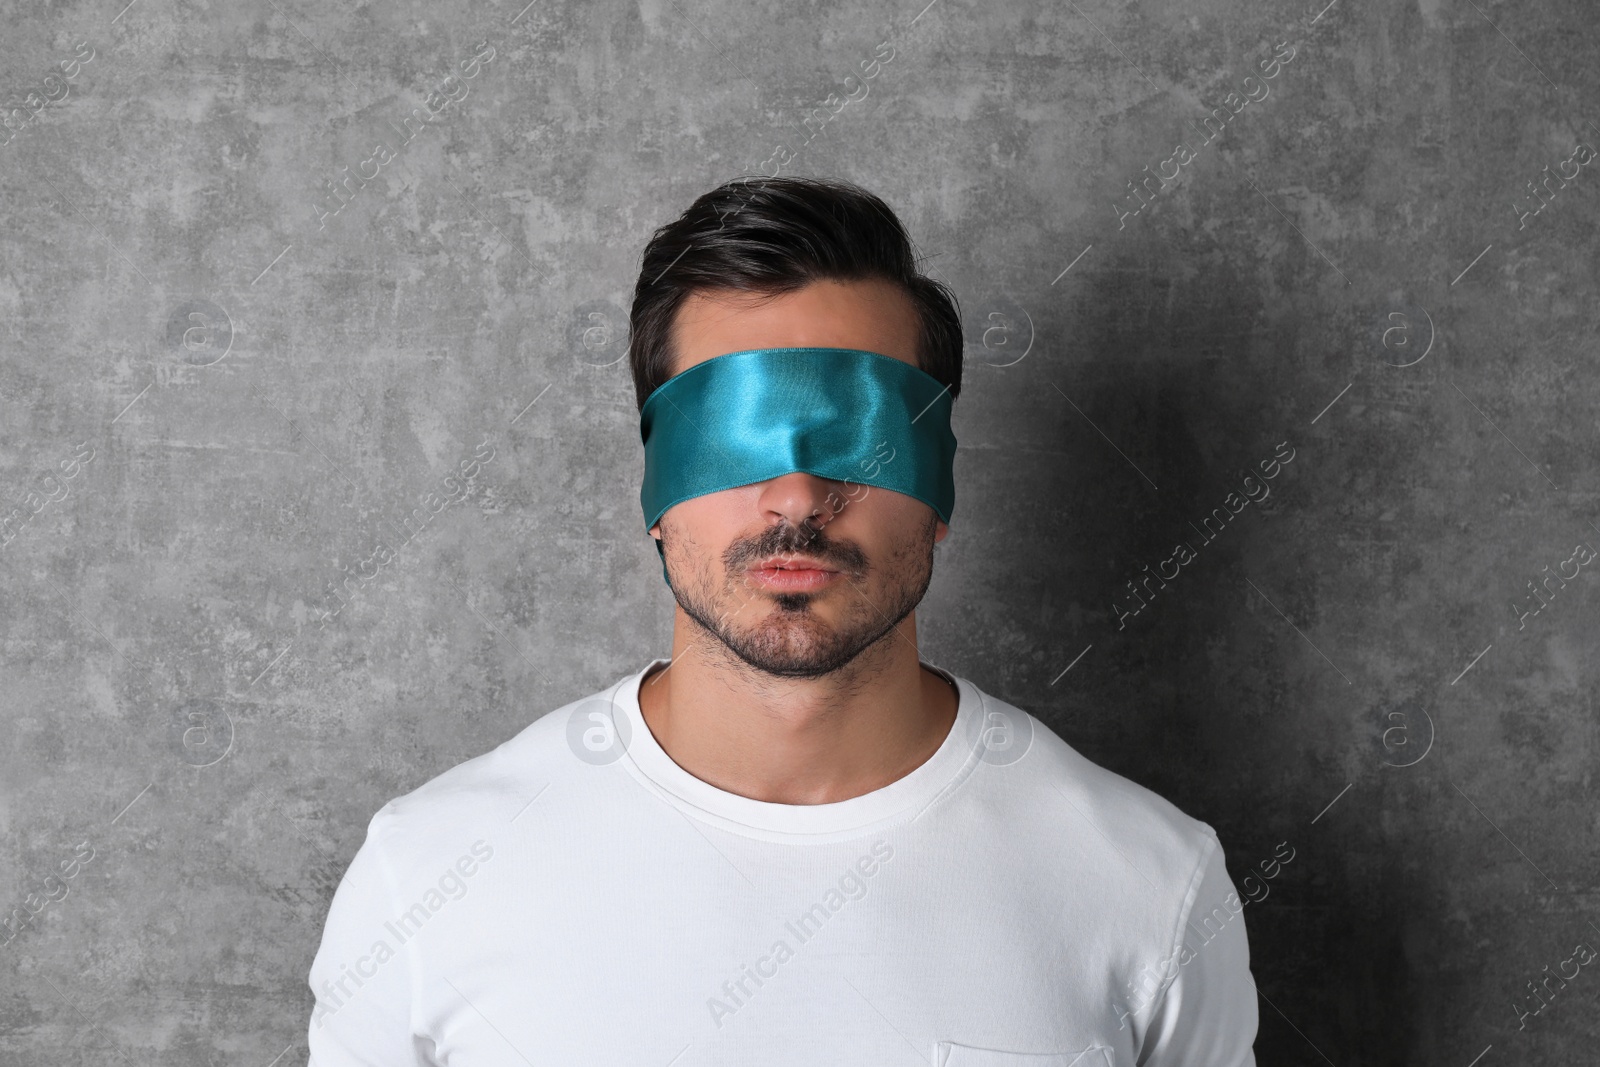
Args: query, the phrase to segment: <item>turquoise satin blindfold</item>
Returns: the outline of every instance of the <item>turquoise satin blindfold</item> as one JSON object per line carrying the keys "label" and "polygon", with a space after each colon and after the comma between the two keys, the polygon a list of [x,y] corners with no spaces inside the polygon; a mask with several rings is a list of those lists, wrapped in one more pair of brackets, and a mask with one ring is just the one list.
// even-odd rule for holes
{"label": "turquoise satin blindfold", "polygon": [[946,386],[908,362],[871,352],[837,348],[777,348],[735,352],[703,361],[669,379],[650,394],[641,411],[641,436],[645,452],[645,469],[640,498],[647,531],[667,509],[684,500],[797,472],[898,492],[925,502],[948,524],[954,505],[953,464],[957,443],[950,426],[952,403]]}

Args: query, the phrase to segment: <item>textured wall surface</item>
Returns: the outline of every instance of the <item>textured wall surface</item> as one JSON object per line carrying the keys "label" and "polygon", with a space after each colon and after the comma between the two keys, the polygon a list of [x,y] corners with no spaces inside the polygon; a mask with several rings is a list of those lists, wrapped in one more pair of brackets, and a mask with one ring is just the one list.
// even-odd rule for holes
{"label": "textured wall surface", "polygon": [[[1261,1064],[1593,1064],[1600,968],[1587,967],[1541,1002],[1528,987],[1600,939],[1595,850],[1600,517],[1595,363],[1599,81],[1593,8],[1576,0],[1225,0],[800,3],[690,0],[338,3],[8,4],[3,60],[0,430],[0,608],[6,740],[0,748],[1,1061],[39,1065],[153,1063],[185,1067],[303,1062],[311,996],[304,983],[333,888],[381,804],[668,650],[672,605],[638,509],[638,421],[624,360],[625,310],[646,236],[714,183],[756,171],[848,177],[889,199],[963,306],[970,346],[956,428],[958,503],[920,619],[924,657],[1035,713],[1090,757],[1155,789],[1219,830],[1235,880],[1255,886],[1246,913],[1261,1001]],[[347,572],[362,578],[347,607],[329,593]]]}

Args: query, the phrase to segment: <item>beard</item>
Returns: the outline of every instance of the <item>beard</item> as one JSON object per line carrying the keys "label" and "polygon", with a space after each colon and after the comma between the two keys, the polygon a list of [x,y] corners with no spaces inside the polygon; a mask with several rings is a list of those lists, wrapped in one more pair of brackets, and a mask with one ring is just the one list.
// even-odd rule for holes
{"label": "beard", "polygon": [[[937,518],[930,509],[926,524],[879,565],[873,565],[855,543],[826,539],[820,529],[783,523],[767,528],[762,534],[733,542],[721,555],[719,574],[710,553],[701,552],[693,541],[661,527],[663,550],[668,561],[669,585],[680,608],[706,632],[698,641],[726,651],[752,669],[774,677],[810,679],[840,671],[887,637],[919,604],[931,582]],[[746,567],[758,560],[782,554],[803,554],[839,571],[840,580],[817,592],[773,592],[754,588],[745,581]],[[814,603],[827,595],[844,604],[835,622],[818,613]],[[690,582],[678,580],[684,570],[692,571]]]}

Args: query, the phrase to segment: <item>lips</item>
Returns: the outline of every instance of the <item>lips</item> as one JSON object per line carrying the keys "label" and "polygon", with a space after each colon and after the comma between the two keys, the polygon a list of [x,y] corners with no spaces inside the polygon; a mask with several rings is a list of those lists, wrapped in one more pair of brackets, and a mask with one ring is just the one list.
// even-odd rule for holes
{"label": "lips", "polygon": [[791,556],[774,556],[760,561],[753,565],[752,569],[763,571],[797,571],[834,573],[834,569],[824,563],[803,557]]}
{"label": "lips", "polygon": [[819,561],[802,557],[778,556],[762,560],[751,566],[748,573],[754,583],[769,590],[792,593],[819,590],[837,580],[838,574],[834,569]]}

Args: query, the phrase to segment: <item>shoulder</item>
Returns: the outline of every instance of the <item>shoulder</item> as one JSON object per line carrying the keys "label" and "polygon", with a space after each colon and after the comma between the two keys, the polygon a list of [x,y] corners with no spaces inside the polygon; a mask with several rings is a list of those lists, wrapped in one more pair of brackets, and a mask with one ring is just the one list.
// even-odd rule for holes
{"label": "shoulder", "polygon": [[480,838],[493,842],[535,822],[522,814],[553,791],[558,796],[587,766],[573,746],[585,744],[585,730],[593,731],[590,712],[599,713],[601,723],[611,722],[607,709],[620,681],[545,713],[514,736],[489,751],[450,768],[407,793],[389,800],[373,817],[368,828],[367,846],[378,850],[398,869],[449,859]]}
{"label": "shoulder", "polygon": [[1090,760],[1027,710],[973,687],[981,696],[983,719],[991,727],[1011,730],[1018,749],[997,760],[999,773],[988,775],[993,786],[1033,813],[1037,833],[1073,842],[1082,852],[1103,858],[1113,868],[1136,876],[1150,887],[1160,886],[1186,895],[1214,850],[1220,848],[1214,829],[1153,790]]}

